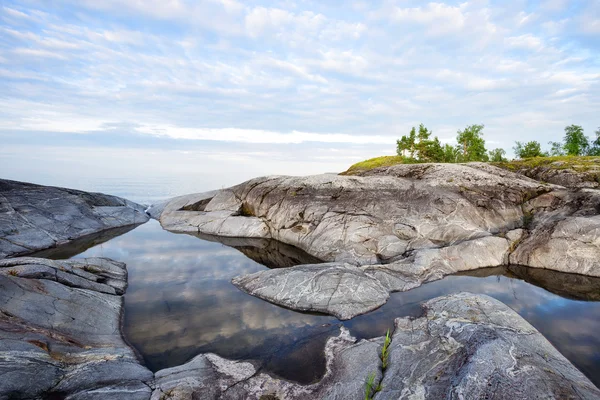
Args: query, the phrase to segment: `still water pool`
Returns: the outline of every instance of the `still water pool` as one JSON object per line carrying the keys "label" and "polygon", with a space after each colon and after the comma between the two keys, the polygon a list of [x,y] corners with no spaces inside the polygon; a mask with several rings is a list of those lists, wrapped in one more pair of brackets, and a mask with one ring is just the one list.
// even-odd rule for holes
{"label": "still water pool", "polygon": [[600,387],[600,279],[519,267],[482,269],[468,274],[454,275],[407,292],[392,294],[388,303],[371,313],[342,322],[333,317],[292,311],[255,298],[240,291],[229,282],[233,277],[266,269],[293,265],[302,262],[311,262],[311,257],[288,246],[263,241],[227,242],[237,248],[192,236],[167,232],[156,221],[152,220],[127,232],[119,230],[52,251],[44,256],[58,258],[102,256],[125,262],[129,272],[129,285],[125,298],[124,331],[127,339],[140,353],[148,367],[154,371],[184,363],[199,353],[213,352],[226,358],[252,360],[259,364],[262,370],[290,380],[307,383],[317,380],[324,374],[325,362],[322,352],[327,337],[339,334],[339,326],[346,326],[358,339],[384,335],[387,329],[392,328],[394,317],[420,314],[420,303],[437,296],[463,291],[490,295],[507,304],[533,325],[563,354]]}

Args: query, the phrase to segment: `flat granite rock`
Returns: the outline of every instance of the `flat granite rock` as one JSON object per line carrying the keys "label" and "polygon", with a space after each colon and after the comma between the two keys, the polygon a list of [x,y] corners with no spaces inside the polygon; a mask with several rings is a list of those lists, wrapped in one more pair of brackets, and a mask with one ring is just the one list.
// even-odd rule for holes
{"label": "flat granite rock", "polygon": [[30,254],[37,251],[58,246],[79,238],[113,228],[144,223],[149,219],[142,206],[118,197],[97,193],[91,193],[70,189],[46,186],[0,179],[0,258]]}
{"label": "flat granite rock", "polygon": [[593,189],[572,189],[539,182],[524,176],[483,163],[465,164],[416,164],[385,167],[363,172],[356,176],[342,176],[331,174],[302,177],[273,176],[254,179],[233,187],[215,192],[178,197],[157,208],[160,212],[155,214],[165,229],[197,235],[275,240],[298,248],[325,263],[313,267],[295,266],[289,271],[263,271],[247,277],[237,277],[233,283],[246,292],[277,304],[299,310],[329,313],[344,319],[369,311],[388,300],[388,292],[409,290],[422,284],[455,273],[485,267],[520,265],[600,277],[600,191]]}
{"label": "flat granite rock", "polygon": [[424,304],[424,312],[421,317],[396,319],[385,370],[380,359],[384,338],[356,341],[343,327],[340,336],[328,339],[325,349],[327,368],[323,380],[311,385],[300,385],[261,373],[252,363],[226,360],[213,354],[201,354],[186,364],[157,372],[152,400],[169,399],[185,400],[198,399],[245,399],[252,400],[339,399],[354,400],[365,399],[366,381],[371,375],[375,388],[379,386],[380,391],[370,393],[375,400],[408,399],[509,399],[513,400],[546,399],[599,399],[600,391],[586,377],[571,364],[534,328],[507,306],[489,296],[460,293],[431,300]]}
{"label": "flat granite rock", "polygon": [[402,399],[549,399],[600,399],[600,391],[544,338],[538,331],[507,306],[489,296],[460,293],[431,300],[424,304],[425,315],[417,319],[405,318],[396,319],[389,355],[389,361],[381,382],[382,390],[375,396],[375,400]]}
{"label": "flat granite rock", "polygon": [[265,300],[297,310],[306,311],[313,311],[331,314],[342,320],[349,319],[377,308],[384,304],[389,297],[389,290],[382,285],[380,281],[369,276],[360,268],[349,264],[339,263],[329,263],[325,264],[303,265],[292,267],[268,270],[234,278],[232,283],[245,292]]}
{"label": "flat granite rock", "polygon": [[127,273],[124,264],[103,258],[95,258],[54,261],[41,258],[24,257],[0,260],[0,399],[22,398],[113,399],[148,399],[151,391],[148,385],[152,380],[154,374],[139,363],[133,350],[124,342],[120,331],[123,308],[123,294],[127,285]]}

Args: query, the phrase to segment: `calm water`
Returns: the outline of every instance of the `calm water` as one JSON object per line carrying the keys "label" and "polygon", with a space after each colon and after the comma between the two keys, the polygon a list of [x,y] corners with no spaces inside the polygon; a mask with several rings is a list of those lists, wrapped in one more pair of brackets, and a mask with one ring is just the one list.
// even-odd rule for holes
{"label": "calm water", "polygon": [[343,322],[329,316],[296,312],[276,306],[243,293],[229,282],[235,276],[267,269],[249,256],[273,267],[277,265],[286,266],[308,261],[305,254],[295,253],[293,249],[262,241],[232,242],[238,249],[192,236],[164,231],[157,222],[153,220],[128,232],[114,231],[121,236],[110,238],[110,234],[94,238],[93,247],[84,250],[89,244],[81,242],[48,256],[57,258],[103,256],[126,262],[129,273],[129,286],[125,299],[125,333],[128,340],[140,352],[149,368],[155,370],[181,364],[201,352],[213,352],[227,358],[253,360],[261,365],[263,370],[291,380],[307,383],[319,379],[324,372],[323,346],[329,336],[338,334],[340,325],[346,326],[358,338],[368,338],[382,335],[393,326],[394,317],[419,314],[421,302],[442,295],[462,291],[488,294],[507,304],[533,325],[596,384],[600,385],[600,301],[600,279],[516,267],[479,270],[473,275],[455,275],[404,293],[394,293],[387,304],[374,312]]}

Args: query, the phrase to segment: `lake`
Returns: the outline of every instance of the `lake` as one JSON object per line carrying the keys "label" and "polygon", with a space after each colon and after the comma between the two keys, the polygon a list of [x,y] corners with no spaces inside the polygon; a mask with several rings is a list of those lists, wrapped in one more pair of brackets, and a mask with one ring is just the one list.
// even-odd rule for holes
{"label": "lake", "polygon": [[125,262],[129,272],[129,285],[125,298],[124,332],[127,339],[139,352],[148,367],[154,371],[184,363],[199,353],[212,352],[230,359],[251,360],[259,365],[262,371],[302,383],[309,383],[319,379],[325,371],[323,348],[328,337],[339,334],[339,326],[345,326],[356,338],[369,338],[383,335],[392,328],[394,318],[421,314],[420,303],[437,296],[463,291],[486,294],[496,298],[508,305],[533,325],[563,354],[600,387],[600,309],[600,279],[522,267],[490,268],[447,277],[404,293],[394,293],[386,304],[375,311],[348,321],[340,321],[330,316],[297,312],[274,305],[241,292],[229,282],[235,276],[259,271],[271,267],[283,267],[310,261],[310,255],[281,244],[246,241],[229,241],[230,246],[184,234],[175,234],[163,230],[157,221],[152,220],[131,230],[123,229],[112,231],[47,252],[43,256],[58,258],[101,256]]}

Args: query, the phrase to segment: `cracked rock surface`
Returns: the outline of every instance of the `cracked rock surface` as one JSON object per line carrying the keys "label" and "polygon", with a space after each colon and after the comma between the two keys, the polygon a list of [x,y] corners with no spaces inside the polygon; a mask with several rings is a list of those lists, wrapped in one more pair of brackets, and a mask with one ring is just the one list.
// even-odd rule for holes
{"label": "cracked rock surface", "polygon": [[123,308],[123,294],[127,285],[127,273],[124,264],[103,258],[53,261],[41,258],[24,257],[0,260],[0,399],[19,398],[27,399],[42,398],[92,399],[148,399],[151,391],[147,383],[151,381],[154,374],[139,363],[134,352],[122,339],[120,325]]}
{"label": "cracked rock surface", "polygon": [[326,312],[344,320],[373,309],[386,302],[389,292],[407,290],[449,274],[486,267],[520,265],[600,277],[600,191],[593,189],[575,189],[539,182],[527,177],[482,163],[464,164],[426,164],[398,165],[366,171],[357,176],[343,176],[331,174],[303,177],[272,176],[254,179],[233,187],[213,192],[181,196],[156,207],[153,214],[167,230],[198,235],[276,240],[298,248],[325,262],[318,265],[301,265],[278,271],[264,271],[234,279],[234,284],[247,293],[293,309]]}
{"label": "cracked rock surface", "polygon": [[326,344],[327,372],[320,382],[310,385],[300,385],[263,374],[251,363],[225,360],[213,354],[204,354],[181,366],[160,371],[156,375],[156,387],[151,399],[276,399],[283,400],[306,399],[365,399],[365,382],[370,375],[374,376],[375,386],[381,384],[381,390],[375,394],[374,399],[442,399],[446,398],[481,399],[596,399],[600,397],[600,391],[556,350],[540,333],[506,305],[488,296],[460,293],[434,299],[425,303],[423,316],[416,318],[397,318],[385,370],[380,357],[384,338],[356,341],[343,327],[340,336],[330,338]]}
{"label": "cracked rock surface", "polygon": [[41,250],[67,243],[75,239],[112,228],[145,223],[148,219],[143,206],[118,197],[97,193],[91,193],[70,189],[46,186],[0,179],[0,258],[29,254]]}

